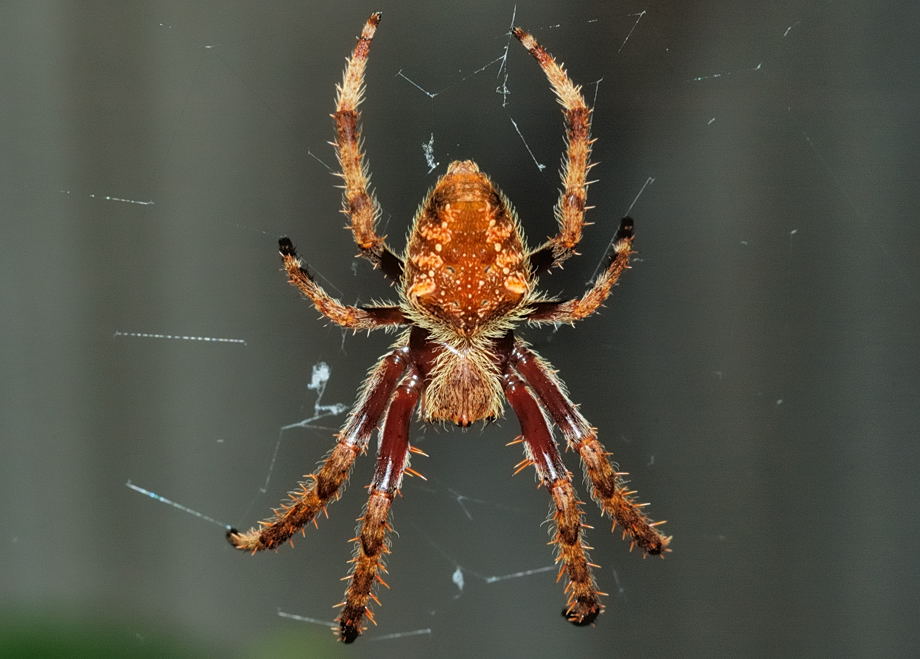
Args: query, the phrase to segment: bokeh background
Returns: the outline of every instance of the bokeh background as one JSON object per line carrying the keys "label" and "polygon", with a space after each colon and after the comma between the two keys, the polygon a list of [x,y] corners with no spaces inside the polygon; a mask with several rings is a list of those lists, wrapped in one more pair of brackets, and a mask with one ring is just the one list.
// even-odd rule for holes
{"label": "bokeh background", "polygon": [[[467,657],[662,656],[907,656],[918,651],[917,471],[918,369],[918,104],[917,3],[809,2],[382,2],[297,2],[4,2],[0,8],[0,193],[2,201],[0,545],[0,653],[9,656]],[[510,478],[521,451],[503,446],[519,431],[514,418],[471,432],[416,428],[414,437],[431,458],[414,460],[429,481],[409,480],[395,509],[396,538],[378,626],[349,648],[337,644],[324,626],[278,614],[330,621],[373,459],[360,461],[345,495],[296,548],[251,558],[231,551],[219,524],[249,527],[325,454],[340,416],[281,432],[282,427],[313,416],[317,392],[308,388],[315,363],[332,370],[321,403],[351,403],[364,373],[392,338],[346,334],[321,322],[280,274],[275,240],[288,234],[331,290],[350,303],[394,295],[378,274],[355,260],[329,170],[333,87],[367,13],[385,11],[370,62],[363,127],[386,232],[399,248],[418,202],[452,158],[475,158],[514,201],[533,244],[552,232],[562,128],[558,109],[538,67],[507,34],[513,15],[566,64],[595,107],[596,177],[582,255],[542,282],[549,292],[573,296],[584,288],[625,211],[636,217],[639,258],[602,314],[572,327],[521,331],[555,365],[614,456],[676,540],[668,560],[640,560],[588,504],[591,543],[609,608],[593,629],[565,624],[544,526],[548,498],[527,473]],[[127,487],[129,481],[216,520],[190,515]],[[129,333],[220,338],[225,342],[142,337]],[[430,171],[421,145],[431,142],[436,169]]]}

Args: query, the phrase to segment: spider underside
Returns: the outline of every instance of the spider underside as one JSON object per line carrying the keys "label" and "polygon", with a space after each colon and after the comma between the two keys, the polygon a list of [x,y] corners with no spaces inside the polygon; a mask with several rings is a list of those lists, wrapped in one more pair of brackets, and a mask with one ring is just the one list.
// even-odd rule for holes
{"label": "spider underside", "polygon": [[551,366],[512,332],[516,324],[572,323],[597,311],[628,264],[633,238],[633,220],[624,218],[608,253],[606,268],[582,297],[563,301],[546,298],[536,288],[537,278],[573,255],[584,225],[591,148],[589,108],[561,65],[526,31],[515,27],[513,34],[538,62],[563,108],[566,138],[561,191],[555,210],[560,232],[535,249],[527,250],[522,230],[509,201],[471,160],[452,162],[422,203],[413,222],[404,255],[398,256],[374,230],[380,207],[370,192],[358,128],[367,58],[381,14],[375,12],[364,25],[337,90],[334,142],[344,183],[343,208],[360,251],[399,288],[399,303],[360,307],[345,305],[327,294],[302,265],[290,240],[282,237],[278,246],[289,281],[303,292],[326,318],[350,329],[403,329],[394,345],[371,370],[335,444],[319,468],[293,491],[272,517],[246,532],[232,530],[226,534],[233,547],[254,552],[276,548],[300,531],[341,494],[357,455],[364,453],[375,430],[382,426],[376,466],[358,536],[339,624],[339,638],[349,644],[364,630],[364,618],[375,620],[368,601],[377,601],[375,582],[385,585],[383,558],[389,551],[389,511],[405,473],[416,474],[409,465],[410,453],[423,453],[409,444],[409,425],[415,409],[425,422],[449,422],[464,427],[500,416],[505,398],[519,419],[522,434],[511,443],[522,443],[525,455],[515,472],[534,465],[539,482],[550,493],[559,578],[566,575],[568,600],[562,614],[575,625],[590,625],[603,609],[584,539],[583,512],[549,426],[550,419],[562,433],[568,448],[578,453],[596,503],[645,554],[664,555],[670,542],[653,524],[614,469],[596,431],[573,404]]}

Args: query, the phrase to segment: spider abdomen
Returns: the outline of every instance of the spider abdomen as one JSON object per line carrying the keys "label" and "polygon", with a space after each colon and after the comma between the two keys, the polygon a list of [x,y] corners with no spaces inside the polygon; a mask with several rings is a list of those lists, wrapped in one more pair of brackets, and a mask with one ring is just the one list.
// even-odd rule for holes
{"label": "spider abdomen", "polygon": [[439,179],[416,215],[407,245],[404,295],[411,306],[436,319],[442,328],[465,337],[473,337],[522,304],[533,285],[520,228],[508,201],[473,161],[455,161],[448,166],[447,173]]}

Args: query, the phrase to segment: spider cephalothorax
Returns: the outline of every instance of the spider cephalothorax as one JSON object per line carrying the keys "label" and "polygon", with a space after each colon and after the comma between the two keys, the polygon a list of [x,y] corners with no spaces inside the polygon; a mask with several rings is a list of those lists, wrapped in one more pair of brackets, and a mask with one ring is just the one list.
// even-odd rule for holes
{"label": "spider cephalothorax", "polygon": [[272,518],[245,532],[230,531],[227,538],[236,548],[255,552],[276,547],[291,538],[339,496],[357,456],[365,451],[374,432],[380,428],[380,447],[359,534],[339,626],[341,639],[350,643],[363,631],[363,618],[375,619],[368,605],[376,582],[382,583],[383,559],[389,548],[389,510],[405,473],[418,474],[408,466],[410,453],[422,453],[408,443],[409,424],[416,406],[423,421],[446,421],[462,426],[500,416],[506,399],[519,419],[522,434],[512,442],[524,444],[525,457],[515,472],[532,465],[552,498],[559,576],[568,576],[566,618],[577,626],[591,623],[603,609],[583,539],[582,511],[547,421],[556,424],[570,449],[578,453],[597,504],[645,554],[663,555],[670,542],[651,522],[613,468],[593,428],[572,403],[553,369],[512,332],[517,323],[571,323],[597,311],[628,264],[633,238],[633,221],[625,217],[612,243],[604,270],[582,297],[563,301],[543,297],[536,289],[536,277],[567,260],[582,236],[590,161],[590,113],[579,88],[534,37],[517,27],[512,32],[542,67],[564,110],[567,143],[562,170],[562,190],[555,210],[560,233],[530,251],[510,202],[472,160],[452,162],[420,206],[412,225],[404,255],[399,257],[374,230],[380,207],[370,193],[358,129],[365,66],[380,14],[369,17],[354,49],[337,94],[335,145],[344,181],[343,208],[362,254],[400,288],[399,304],[358,307],[344,305],[326,293],[302,265],[287,237],[279,242],[282,261],[290,279],[327,319],[351,329],[404,328],[393,349],[373,367],[333,449],[318,469],[299,485]]}

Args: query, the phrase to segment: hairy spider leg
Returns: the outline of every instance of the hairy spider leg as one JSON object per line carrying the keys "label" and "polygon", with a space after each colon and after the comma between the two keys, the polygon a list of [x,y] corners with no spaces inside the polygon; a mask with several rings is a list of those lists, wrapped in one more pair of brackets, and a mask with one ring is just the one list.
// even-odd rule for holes
{"label": "hairy spider leg", "polygon": [[369,330],[384,327],[391,327],[409,323],[397,305],[373,306],[358,307],[345,305],[331,296],[314,280],[312,276],[302,265],[290,240],[286,237],[279,240],[279,250],[285,270],[288,274],[289,282],[296,287],[311,300],[319,312],[340,326],[357,330]]}
{"label": "hairy spider leg", "polygon": [[363,100],[365,91],[365,70],[374,34],[381,19],[381,12],[370,14],[358,38],[352,54],[348,59],[342,82],[337,87],[336,110],[332,116],[335,124],[335,138],[334,145],[341,170],[339,176],[344,180],[343,205],[342,212],[350,218],[353,236],[361,255],[382,271],[392,282],[399,283],[402,274],[403,263],[386,244],[385,236],[376,234],[375,225],[380,213],[379,203],[369,188],[370,175],[365,160],[359,128],[360,114],[358,108]]}
{"label": "hairy spider leg", "polygon": [[581,414],[566,394],[564,386],[548,363],[518,339],[509,359],[510,366],[519,373],[533,390],[565,438],[569,446],[579,453],[584,472],[593,485],[593,498],[602,510],[614,520],[614,528],[618,523],[623,529],[624,537],[631,538],[630,549],[637,544],[646,554],[660,555],[667,551],[671,538],[662,535],[656,528],[665,521],[652,522],[642,509],[648,504],[638,503],[633,498],[635,492],[628,490],[621,478],[626,472],[616,472],[603,445],[597,440],[596,431]]}
{"label": "hairy spider leg", "polygon": [[541,301],[533,304],[531,313],[527,317],[528,321],[534,323],[572,323],[593,314],[605,302],[614,286],[624,271],[629,268],[629,257],[634,252],[631,248],[634,237],[632,219],[627,217],[622,220],[607,256],[607,267],[598,276],[590,289],[580,298],[564,301]]}
{"label": "hairy spider leg", "polygon": [[409,347],[395,349],[383,357],[373,369],[363,385],[358,401],[338,436],[338,441],[318,470],[289,493],[287,502],[274,512],[273,516],[245,533],[232,528],[227,534],[228,541],[236,548],[253,552],[277,547],[310,522],[332,501],[338,498],[358,455],[364,452],[373,433],[386,411],[394,390],[405,372],[409,362]]}
{"label": "hairy spider leg", "polygon": [[409,427],[412,413],[418,401],[423,380],[417,368],[413,364],[397,388],[390,403],[381,436],[375,472],[369,488],[369,498],[361,518],[361,531],[355,539],[356,545],[344,607],[339,618],[341,641],[352,643],[364,630],[362,622],[365,615],[374,623],[374,618],[368,602],[372,599],[379,605],[379,599],[372,591],[376,582],[386,583],[379,574],[386,571],[382,560],[389,551],[390,543],[388,533],[392,528],[388,520],[393,498],[398,493],[404,471],[408,468],[409,452]]}
{"label": "hairy spider leg", "polygon": [[562,614],[575,625],[590,625],[603,609],[591,567],[599,567],[589,562],[586,551],[588,547],[583,540],[582,512],[571,481],[571,474],[565,467],[542,411],[522,379],[512,372],[503,375],[503,386],[506,397],[519,420],[524,441],[526,458],[518,466],[519,470],[530,464],[535,467],[540,481],[548,490],[553,502],[552,519],[555,526],[555,533],[552,541],[557,547],[556,561],[562,563],[557,580],[565,573],[569,579],[564,591],[568,594],[568,602]]}
{"label": "hairy spider leg", "polygon": [[586,105],[580,86],[574,84],[563,67],[554,58],[535,38],[520,27],[514,27],[513,34],[538,62],[545,74],[563,110],[566,138],[566,147],[560,170],[562,188],[554,211],[559,227],[558,234],[530,253],[531,268],[538,273],[560,266],[564,261],[575,254],[575,248],[581,239],[585,212],[588,187],[587,174],[593,166],[589,161],[593,141],[590,137],[591,111]]}

